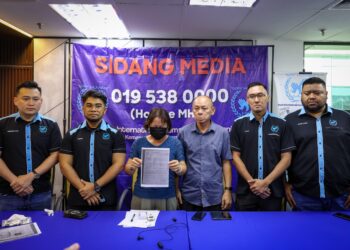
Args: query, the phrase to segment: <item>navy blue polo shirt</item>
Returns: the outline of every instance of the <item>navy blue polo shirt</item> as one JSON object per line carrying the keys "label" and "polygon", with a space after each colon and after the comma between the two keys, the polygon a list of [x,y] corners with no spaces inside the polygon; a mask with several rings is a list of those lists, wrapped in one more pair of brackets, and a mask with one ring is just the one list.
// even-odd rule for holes
{"label": "navy blue polo shirt", "polygon": [[[59,150],[61,142],[61,136],[59,128],[56,122],[49,118],[45,117],[38,113],[32,121],[30,122],[25,121],[21,118],[19,112],[0,119],[0,145],[1,157],[4,161],[11,172],[17,176],[27,174],[40,165],[51,153]],[[33,180],[32,185],[34,189],[33,193],[45,192],[51,190],[51,185],[50,181],[51,175],[50,170],[38,178]],[[7,181],[0,177],[0,193],[7,194],[15,194]]]}
{"label": "navy blue polo shirt", "polygon": [[[251,112],[235,120],[232,127],[230,136],[231,142],[231,150],[240,152],[242,160],[251,176],[255,179],[263,179],[271,173],[281,158],[281,153],[288,152],[294,150],[295,148],[291,132],[287,127],[285,120],[267,111],[263,117],[261,125],[255,118]],[[271,183],[270,188],[274,197],[284,197],[283,178],[282,176]],[[249,184],[239,174],[238,179],[237,194],[246,194],[250,191]]]}
{"label": "navy blue polo shirt", "polygon": [[[97,180],[105,173],[112,164],[112,153],[126,153],[126,147],[124,137],[121,133],[102,120],[100,126],[96,129],[89,128],[86,121],[77,127],[69,131],[65,136],[63,140],[60,152],[66,154],[73,155],[73,168],[81,179],[94,183]],[[106,202],[102,205],[116,205],[116,181],[110,181],[107,185],[103,186],[100,192],[106,199]],[[68,203],[73,206],[85,206],[89,204],[86,201],[82,199],[77,189],[71,185],[68,199]]]}
{"label": "navy blue polo shirt", "polygon": [[291,166],[288,170],[289,183],[291,183],[296,191],[311,197],[328,198],[338,197],[350,188],[350,114],[341,110],[333,109],[328,106],[320,118],[315,118],[307,114],[303,108],[286,116],[287,123],[292,130],[297,150],[293,153],[293,157]]}

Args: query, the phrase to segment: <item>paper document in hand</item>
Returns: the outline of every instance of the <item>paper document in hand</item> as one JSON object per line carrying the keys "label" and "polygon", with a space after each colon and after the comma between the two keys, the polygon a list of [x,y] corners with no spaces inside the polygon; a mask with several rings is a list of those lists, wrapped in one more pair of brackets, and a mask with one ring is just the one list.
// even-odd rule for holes
{"label": "paper document in hand", "polygon": [[169,187],[169,162],[170,152],[169,148],[142,148],[141,155],[142,160],[141,171],[141,187]]}

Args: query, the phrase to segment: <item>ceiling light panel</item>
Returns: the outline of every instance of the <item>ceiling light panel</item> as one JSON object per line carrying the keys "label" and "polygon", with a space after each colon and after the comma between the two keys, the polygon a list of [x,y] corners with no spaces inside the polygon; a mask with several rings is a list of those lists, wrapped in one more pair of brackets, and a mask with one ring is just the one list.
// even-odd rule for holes
{"label": "ceiling light panel", "polygon": [[126,28],[123,23],[119,18],[112,5],[106,4],[50,4],[50,7],[53,9],[70,23],[79,31],[89,38],[129,38],[129,34]]}
{"label": "ceiling light panel", "polygon": [[230,7],[252,7],[252,5],[257,1],[255,0],[190,0],[190,5],[194,5],[211,6]]}

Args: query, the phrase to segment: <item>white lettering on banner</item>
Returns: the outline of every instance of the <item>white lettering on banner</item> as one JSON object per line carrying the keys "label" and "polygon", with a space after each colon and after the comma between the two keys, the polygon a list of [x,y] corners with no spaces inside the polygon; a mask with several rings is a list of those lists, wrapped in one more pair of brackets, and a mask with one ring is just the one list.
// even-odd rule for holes
{"label": "white lettering on banner", "polygon": [[[142,109],[137,109],[133,108],[130,112],[130,117],[131,115],[132,120],[139,119],[147,119],[148,115],[149,115],[149,111],[145,111]],[[184,110],[178,109],[177,114],[177,118],[193,118],[194,116],[193,111],[192,113],[191,109],[182,109]],[[169,111],[169,115],[171,119],[175,118],[176,114],[174,111]]]}
{"label": "white lettering on banner", "polygon": [[146,119],[148,117],[149,113],[147,110],[146,112],[142,109],[137,109],[133,108],[130,113],[130,115],[132,119],[132,120],[139,119]]}
{"label": "white lettering on banner", "polygon": [[178,118],[193,118],[194,116],[193,112],[189,109],[185,109],[183,110],[179,109],[178,112]]}
{"label": "white lettering on banner", "polygon": [[121,103],[130,104],[137,104],[144,100],[148,104],[166,104],[164,103],[173,104],[179,102],[178,95],[183,103],[188,104],[192,103],[194,99],[198,96],[205,95],[210,97],[213,102],[227,103],[229,99],[229,93],[227,89],[209,89],[205,90],[201,89],[193,90],[189,89],[185,89],[182,94],[178,93],[174,89],[168,90],[155,90],[149,89],[144,93],[137,89],[132,90],[128,89],[122,92],[120,89],[114,89],[111,93],[111,98],[112,102],[117,104]]}

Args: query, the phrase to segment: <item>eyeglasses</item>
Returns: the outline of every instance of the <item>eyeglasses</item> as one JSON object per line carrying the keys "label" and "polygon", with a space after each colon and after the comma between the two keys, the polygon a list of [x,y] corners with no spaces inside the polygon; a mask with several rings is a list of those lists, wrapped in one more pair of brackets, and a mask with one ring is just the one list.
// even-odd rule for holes
{"label": "eyeglasses", "polygon": [[265,97],[266,97],[266,95],[262,93],[257,93],[259,94],[252,94],[248,95],[248,98],[252,100],[255,100],[257,98],[260,100],[261,99]]}

